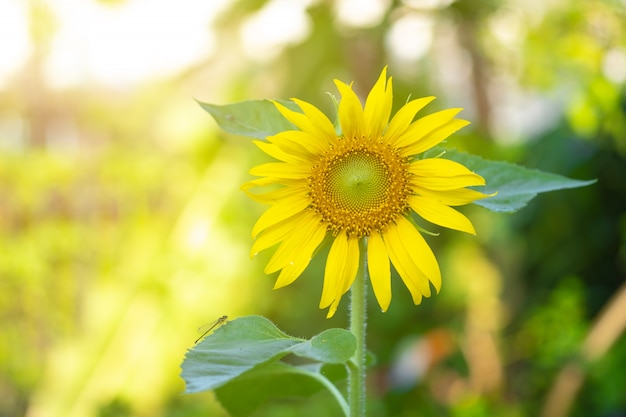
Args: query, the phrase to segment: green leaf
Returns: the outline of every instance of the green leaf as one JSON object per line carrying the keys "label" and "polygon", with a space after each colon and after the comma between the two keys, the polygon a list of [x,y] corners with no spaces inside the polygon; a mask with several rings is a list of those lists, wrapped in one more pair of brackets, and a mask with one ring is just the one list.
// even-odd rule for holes
{"label": "green leaf", "polygon": [[[313,364],[302,366],[293,366],[280,362],[272,362],[258,367],[244,374],[216,390],[216,397],[229,414],[234,417],[246,417],[263,405],[273,400],[281,398],[307,398],[318,392],[327,385],[323,383],[321,378],[325,378],[322,374],[326,375],[330,374],[334,376],[333,381],[346,378],[345,366]],[[326,367],[340,368],[325,372]]]}
{"label": "green leaf", "polygon": [[471,170],[479,174],[485,178],[487,186],[475,188],[488,195],[497,191],[497,195],[482,200],[478,200],[473,203],[495,212],[514,212],[522,208],[539,193],[581,187],[593,184],[597,180],[575,180],[556,174],[525,168],[521,166],[500,161],[490,161],[477,156],[448,149],[442,157],[461,163]]}
{"label": "green leaf", "polygon": [[336,364],[347,362],[353,355],[356,349],[356,339],[353,334],[344,329],[335,328],[329,329],[312,338],[312,339],[301,344],[293,347],[292,352],[299,356],[322,362]]}
{"label": "green leaf", "polygon": [[356,341],[351,333],[342,329],[330,329],[315,337],[310,341],[289,336],[280,330],[268,319],[258,316],[245,316],[229,322],[223,325],[187,352],[183,362],[181,375],[186,383],[186,392],[191,393],[214,389],[220,387],[254,368],[279,359],[291,353],[309,359],[327,363],[346,363],[356,350]]}
{"label": "green leaf", "polygon": [[248,316],[228,322],[188,351],[182,365],[182,376],[186,383],[186,392],[190,393],[214,389],[218,387],[258,365],[289,353],[289,348],[302,342],[302,340],[290,337],[278,329],[271,321],[259,316]]}
{"label": "green leaf", "polygon": [[[206,103],[198,102],[204,110],[209,113],[223,130],[231,134],[264,139],[268,136],[271,136],[283,131],[296,129],[293,125],[285,119],[272,102],[268,100],[251,100],[225,105],[215,105]],[[290,101],[278,101],[283,105],[293,110],[300,111],[296,104]]]}

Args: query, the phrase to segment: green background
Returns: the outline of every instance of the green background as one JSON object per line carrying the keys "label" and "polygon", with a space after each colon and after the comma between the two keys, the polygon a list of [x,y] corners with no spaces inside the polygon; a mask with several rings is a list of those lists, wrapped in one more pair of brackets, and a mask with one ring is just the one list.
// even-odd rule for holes
{"label": "green background", "polygon": [[[250,167],[267,160],[249,139],[225,134],[194,100],[218,104],[261,98],[302,98],[332,114],[333,78],[354,82],[356,92],[366,95],[384,65],[393,79],[395,109],[411,97],[434,95],[438,98],[424,113],[460,105],[471,125],[451,137],[445,146],[578,179],[598,179],[593,186],[539,195],[517,214],[495,214],[475,205],[463,209],[476,226],[477,237],[446,230],[427,239],[442,264],[443,291],[416,308],[398,277],[394,276],[392,305],[383,315],[371,297],[367,346],[378,358],[369,373],[369,410],[371,416],[626,416],[626,356],[624,282],[626,272],[626,7],[622,1],[492,1],[247,1],[214,2],[218,12],[200,29],[214,38],[214,46],[173,71],[148,73],[135,80],[114,81],[88,73],[73,84],[58,87],[59,75],[49,76],[50,62],[68,25],[54,1],[22,2],[29,42],[28,59],[0,81],[0,416],[225,416],[212,393],[185,395],[179,365],[198,335],[195,329],[221,316],[264,315],[290,335],[309,338],[329,327],[346,327],[346,298],[331,321],[318,309],[325,250],[293,285],[273,292],[273,278],[261,272],[272,251],[249,260],[250,229],[264,208],[248,199],[240,189]],[[198,41],[182,30],[186,22],[175,14],[160,22],[164,36],[150,37],[144,26],[158,19],[156,5],[140,13],[118,47],[139,55],[138,44],[164,51],[180,50]],[[255,416],[332,416],[339,412],[323,392],[309,401],[282,401],[256,412]],[[90,3],[101,16],[126,12],[142,2],[123,0]],[[89,62],[100,44],[85,42],[76,62]],[[104,69],[114,72],[125,61],[113,54]],[[175,2],[178,9],[194,9],[198,2]],[[83,25],[74,32],[88,34],[99,28]],[[548,407],[553,403],[571,408],[564,414]],[[574,390],[563,394],[561,381],[572,382]],[[114,39],[117,29],[113,25],[103,32]],[[361,15],[374,4],[369,20]],[[7,47],[18,41],[4,37]]]}

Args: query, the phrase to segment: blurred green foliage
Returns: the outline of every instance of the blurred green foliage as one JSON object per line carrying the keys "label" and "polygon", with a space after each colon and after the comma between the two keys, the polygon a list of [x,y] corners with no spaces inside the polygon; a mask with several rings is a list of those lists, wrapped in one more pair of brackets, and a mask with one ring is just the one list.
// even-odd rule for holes
{"label": "blurred green foliage", "polygon": [[[598,178],[594,186],[544,195],[516,215],[496,215],[474,206],[465,210],[477,226],[477,238],[447,232],[429,240],[443,267],[443,291],[416,308],[396,278],[392,308],[383,315],[371,304],[368,339],[378,361],[370,371],[370,416],[541,416],[563,368],[574,363],[584,376],[567,416],[626,416],[626,343],[622,327],[606,352],[590,360],[584,349],[601,313],[624,285],[626,256],[626,9],[618,0],[547,1],[385,1],[377,19],[352,23],[338,11],[344,2],[324,0],[307,2],[308,32],[296,41],[277,43],[263,60],[246,50],[241,32],[251,19],[278,2],[234,0],[226,4],[214,24],[217,48],[213,55],[179,73],[123,87],[88,82],[63,89],[48,87],[44,75],[45,61],[63,24],[46,3],[34,2],[27,16],[34,45],[31,59],[0,90],[0,416],[224,416],[211,394],[184,395],[178,365],[197,336],[195,328],[222,315],[262,314],[269,317],[288,333],[306,338],[327,328],[345,326],[345,303],[331,321],[318,308],[324,251],[294,285],[272,292],[273,278],[262,274],[268,253],[249,261],[250,229],[263,208],[247,200],[239,188],[262,155],[245,139],[222,135],[193,99],[216,103],[265,98],[303,98],[332,114],[333,106],[325,91],[334,91],[331,79],[354,80],[357,91],[366,92],[385,64],[394,78],[398,107],[410,96],[437,95],[433,108],[463,106],[472,125],[449,140],[448,146],[580,179]],[[305,403],[280,403],[257,412],[257,416],[330,415],[330,398],[320,397]],[[407,351],[415,366],[401,384],[392,371]],[[422,54],[401,50],[428,41]],[[132,5],[128,1],[106,2],[114,9]]]}

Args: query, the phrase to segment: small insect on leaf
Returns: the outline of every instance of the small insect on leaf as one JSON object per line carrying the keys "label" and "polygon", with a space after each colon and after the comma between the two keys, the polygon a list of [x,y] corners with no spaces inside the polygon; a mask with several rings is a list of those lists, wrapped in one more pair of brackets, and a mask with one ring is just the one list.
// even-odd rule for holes
{"label": "small insect on leaf", "polygon": [[201,333],[202,333],[200,337],[198,337],[194,343],[196,344],[202,339],[212,330],[218,326],[226,323],[228,318],[228,316],[227,315],[223,315],[213,322],[204,326],[201,327],[197,330]]}

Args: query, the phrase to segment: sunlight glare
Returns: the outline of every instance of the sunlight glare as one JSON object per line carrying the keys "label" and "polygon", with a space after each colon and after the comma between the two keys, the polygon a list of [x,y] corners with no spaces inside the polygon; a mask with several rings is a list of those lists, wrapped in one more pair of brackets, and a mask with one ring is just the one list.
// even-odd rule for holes
{"label": "sunlight glare", "polygon": [[307,38],[311,31],[311,22],[306,10],[312,2],[308,0],[271,0],[266,6],[250,17],[243,23],[240,34],[244,51],[250,58],[263,62],[272,60],[281,53],[286,46],[299,43]]}
{"label": "sunlight glare", "polygon": [[341,0],[336,3],[336,9],[337,19],[342,23],[351,27],[372,27],[378,25],[384,17],[385,13],[389,7],[389,0]]}
{"label": "sunlight glare", "polygon": [[392,56],[401,61],[416,61],[425,55],[429,50],[433,41],[432,20],[426,16],[415,14],[408,14],[401,17],[391,25],[386,37],[386,45]]}
{"label": "sunlight glare", "polygon": [[432,10],[446,7],[450,5],[455,0],[403,0],[403,3],[407,4],[408,6],[416,9],[425,10]]}
{"label": "sunlight glare", "polygon": [[25,4],[21,2],[8,0],[0,2],[0,48],[1,52],[0,61],[0,88],[2,88],[8,83],[11,76],[24,66],[32,52],[32,45],[29,39],[27,15]]}
{"label": "sunlight glare", "polygon": [[495,14],[489,21],[489,28],[492,34],[503,44],[512,48],[518,48],[525,38],[526,34],[526,27],[521,14],[518,9],[506,9]]}
{"label": "sunlight glare", "polygon": [[211,55],[214,50],[214,39],[209,27],[212,20],[226,4],[227,0],[169,2],[164,0],[136,0],[114,5],[106,5],[96,2],[86,2],[79,0],[59,0],[50,5],[60,23],[45,68],[45,78],[50,86],[60,88],[83,84],[93,81],[116,86],[139,83],[149,79],[170,75]]}
{"label": "sunlight glare", "polygon": [[603,74],[612,82],[619,85],[626,81],[626,49],[618,48],[614,48],[607,51],[603,59],[602,70]]}

